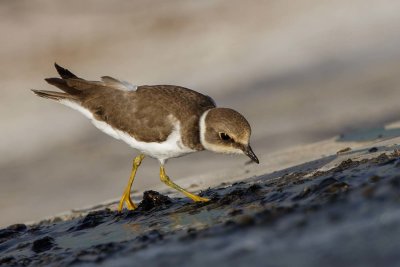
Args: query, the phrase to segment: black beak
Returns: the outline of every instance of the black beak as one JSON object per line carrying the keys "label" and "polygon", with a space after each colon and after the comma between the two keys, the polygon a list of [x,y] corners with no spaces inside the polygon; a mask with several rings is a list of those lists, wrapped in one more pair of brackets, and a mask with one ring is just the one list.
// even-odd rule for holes
{"label": "black beak", "polygon": [[259,161],[257,157],[250,146],[249,144],[248,146],[243,149],[243,151],[252,161],[257,163],[258,165],[259,163]]}

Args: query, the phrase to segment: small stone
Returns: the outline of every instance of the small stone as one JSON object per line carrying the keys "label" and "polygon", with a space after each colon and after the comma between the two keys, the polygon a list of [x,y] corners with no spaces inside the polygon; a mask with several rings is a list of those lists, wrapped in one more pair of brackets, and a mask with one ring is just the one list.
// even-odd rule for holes
{"label": "small stone", "polygon": [[352,150],[350,147],[345,147],[347,148],[344,148],[336,152],[338,153],[336,153],[337,155],[342,154],[348,152]]}
{"label": "small stone", "polygon": [[40,253],[46,251],[50,249],[55,245],[54,240],[52,237],[47,236],[40,239],[35,240],[32,245],[32,251],[34,251],[36,253]]}
{"label": "small stone", "polygon": [[138,209],[146,211],[148,211],[156,207],[171,204],[172,202],[170,198],[159,193],[155,191],[149,190],[151,191],[145,191],[143,195],[143,199],[140,203],[138,207]]}
{"label": "small stone", "polygon": [[378,151],[378,148],[374,147],[373,147],[369,149],[368,152],[373,153]]}

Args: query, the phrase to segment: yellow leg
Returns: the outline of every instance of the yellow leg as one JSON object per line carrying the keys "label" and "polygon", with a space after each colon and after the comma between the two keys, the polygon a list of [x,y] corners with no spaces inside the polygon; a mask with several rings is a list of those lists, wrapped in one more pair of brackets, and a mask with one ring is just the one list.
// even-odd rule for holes
{"label": "yellow leg", "polygon": [[139,154],[133,161],[133,165],[131,173],[128,184],[125,189],[123,194],[120,200],[118,208],[118,211],[121,212],[123,208],[123,204],[125,203],[128,209],[132,210],[136,209],[137,206],[133,202],[130,197],[131,189],[136,173],[137,170],[141,163],[144,158],[144,154]]}
{"label": "yellow leg", "polygon": [[160,171],[160,177],[161,181],[165,183],[167,185],[179,191],[191,199],[196,202],[205,202],[209,201],[209,199],[195,195],[185,190],[170,180],[170,179],[165,172],[164,166],[162,165],[161,164]]}

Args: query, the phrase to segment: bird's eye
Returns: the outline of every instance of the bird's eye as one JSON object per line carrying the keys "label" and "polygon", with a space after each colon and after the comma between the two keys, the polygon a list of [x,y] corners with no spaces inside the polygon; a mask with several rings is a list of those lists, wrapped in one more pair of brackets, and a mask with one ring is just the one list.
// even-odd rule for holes
{"label": "bird's eye", "polygon": [[231,138],[228,134],[221,132],[219,134],[221,140],[227,141],[232,139]]}

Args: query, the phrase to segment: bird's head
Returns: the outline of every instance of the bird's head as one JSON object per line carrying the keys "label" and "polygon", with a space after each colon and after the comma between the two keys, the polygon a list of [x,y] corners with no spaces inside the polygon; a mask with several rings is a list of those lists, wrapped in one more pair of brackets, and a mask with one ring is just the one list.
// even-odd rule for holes
{"label": "bird's head", "polygon": [[251,132],[251,128],[248,122],[241,114],[234,110],[227,108],[214,108],[205,112],[200,119],[200,140],[205,149],[218,153],[241,154],[245,154],[254,162],[259,163],[259,160],[252,150],[249,143]]}

